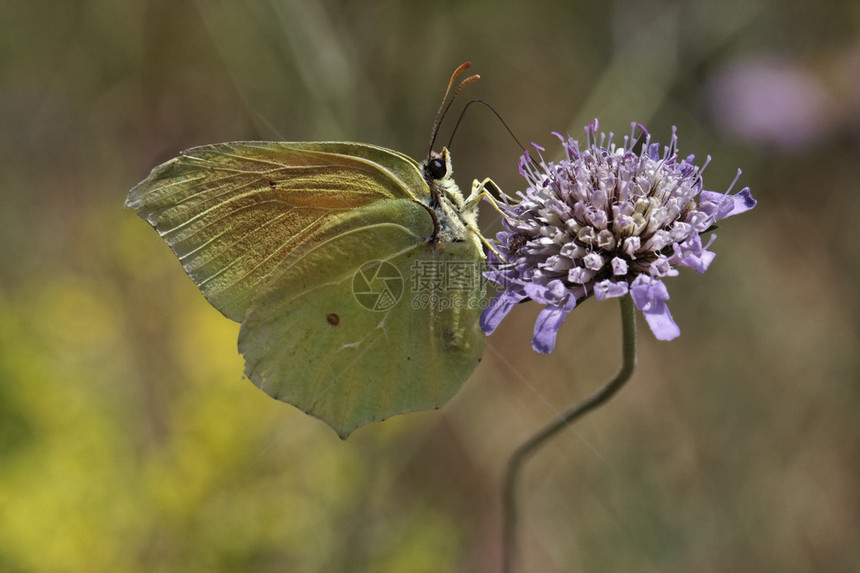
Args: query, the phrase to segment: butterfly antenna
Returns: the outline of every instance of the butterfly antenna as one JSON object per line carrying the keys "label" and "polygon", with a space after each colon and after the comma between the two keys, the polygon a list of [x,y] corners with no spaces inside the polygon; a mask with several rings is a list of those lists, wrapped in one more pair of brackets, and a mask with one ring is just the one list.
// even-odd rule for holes
{"label": "butterfly antenna", "polygon": [[454,137],[460,124],[464,117],[466,112],[471,105],[477,103],[486,106],[497,118],[523,152],[527,152],[526,148],[520,142],[510,127],[496,110],[486,101],[478,99],[475,99],[468,102],[464,107],[455,125],[448,143],[448,149],[451,149]]}
{"label": "butterfly antenna", "polygon": [[458,67],[453,73],[450,79],[442,101],[435,117],[433,125],[428,153],[429,157],[435,143],[440,125],[446,114],[459,94],[466,85],[478,80],[480,76],[476,74],[468,77],[461,81],[449,99],[449,95],[456,80],[461,74],[471,66],[471,62],[465,62]]}

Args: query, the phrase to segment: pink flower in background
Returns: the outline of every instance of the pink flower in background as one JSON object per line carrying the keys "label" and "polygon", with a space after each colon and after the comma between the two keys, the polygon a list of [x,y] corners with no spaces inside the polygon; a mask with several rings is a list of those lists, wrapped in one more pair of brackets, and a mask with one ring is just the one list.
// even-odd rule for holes
{"label": "pink flower in background", "polygon": [[751,144],[774,145],[786,151],[800,151],[816,143],[834,128],[837,106],[830,93],[814,76],[792,62],[764,59],[737,62],[719,71],[707,82],[705,95],[714,126],[725,133]]}

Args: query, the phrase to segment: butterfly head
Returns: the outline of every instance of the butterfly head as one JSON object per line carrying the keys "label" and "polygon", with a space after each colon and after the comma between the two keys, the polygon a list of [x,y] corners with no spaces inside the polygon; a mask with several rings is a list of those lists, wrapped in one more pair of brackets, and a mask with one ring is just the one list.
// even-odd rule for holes
{"label": "butterfly head", "polygon": [[450,155],[447,149],[443,147],[441,153],[431,151],[430,156],[422,163],[422,173],[425,179],[429,183],[451,178],[452,174],[452,167]]}

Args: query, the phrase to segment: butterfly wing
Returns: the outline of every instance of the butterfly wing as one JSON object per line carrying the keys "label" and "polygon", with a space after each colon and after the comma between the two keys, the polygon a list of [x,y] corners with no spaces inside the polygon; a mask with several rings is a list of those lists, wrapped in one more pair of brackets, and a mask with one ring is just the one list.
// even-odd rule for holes
{"label": "butterfly wing", "polygon": [[[344,439],[360,425],[410,411],[437,408],[446,403],[476,367],[484,350],[484,337],[478,321],[484,294],[479,251],[472,242],[429,244],[410,226],[423,217],[420,205],[395,200],[367,213],[362,224],[289,261],[287,269],[256,298],[240,331],[239,347],[246,360],[246,375],[269,394],[327,422]],[[355,274],[370,261],[371,273],[381,266],[373,261],[387,262],[385,278],[376,280],[376,292],[388,291],[397,301],[380,299],[384,310],[370,310],[368,298],[361,299],[365,276]],[[420,284],[428,269],[433,276],[454,272],[460,284],[431,293]]]}
{"label": "butterfly wing", "polygon": [[155,168],[149,176],[130,191],[125,205],[134,209],[158,231],[179,258],[188,274],[213,306],[231,319],[241,322],[258,288],[270,280],[279,264],[292,253],[322,238],[327,229],[356,210],[380,201],[399,199],[421,200],[430,194],[416,162],[398,153],[371,145],[348,143],[233,142],[194,148]]}
{"label": "butterfly wing", "polygon": [[[195,148],[153,170],[150,176],[130,192],[127,205],[137,209],[164,237],[208,300],[227,316],[242,323],[238,347],[246,360],[246,375],[267,393],[327,422],[344,438],[359,425],[405,412],[442,406],[457,390],[479,362],[485,340],[477,323],[484,294],[479,265],[483,257],[474,242],[430,242],[436,225],[425,206],[430,193],[416,162],[395,152],[365,144],[322,143],[301,144],[243,142]],[[422,268],[439,277],[455,268],[457,285],[420,284]],[[356,273],[370,262],[370,271],[378,268],[383,260],[397,273],[360,274],[357,288]],[[390,298],[374,310],[367,298],[382,293]]]}

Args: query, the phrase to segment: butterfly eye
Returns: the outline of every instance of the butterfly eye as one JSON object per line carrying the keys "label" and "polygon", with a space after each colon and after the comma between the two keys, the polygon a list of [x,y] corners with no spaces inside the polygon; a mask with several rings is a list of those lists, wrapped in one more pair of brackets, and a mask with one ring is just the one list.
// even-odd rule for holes
{"label": "butterfly eye", "polygon": [[446,175],[447,167],[444,161],[439,158],[432,158],[425,166],[425,174],[434,180],[442,179]]}

